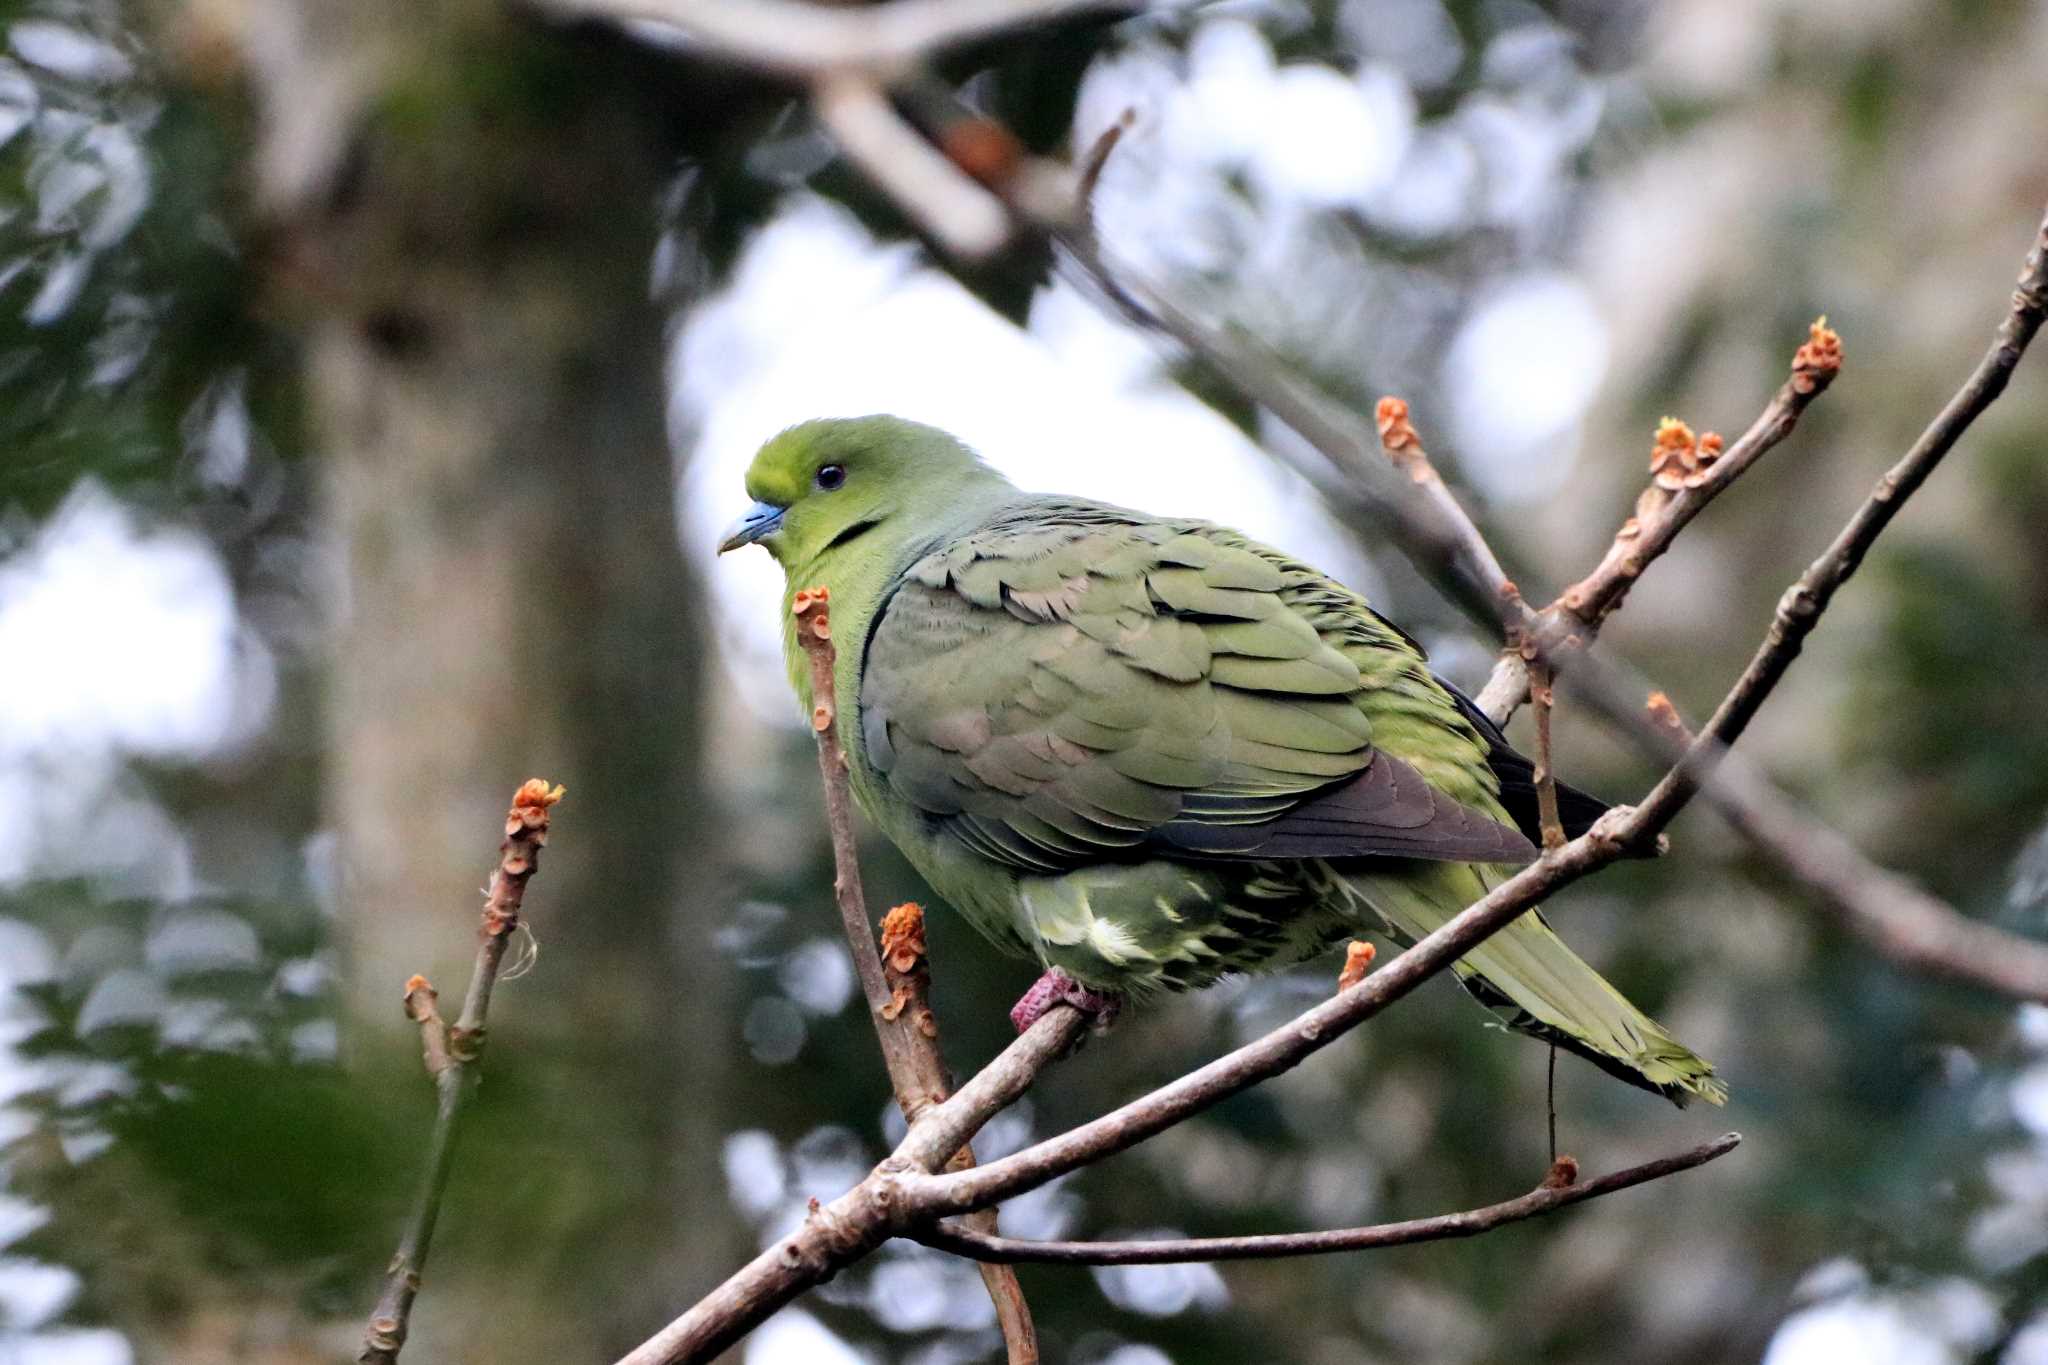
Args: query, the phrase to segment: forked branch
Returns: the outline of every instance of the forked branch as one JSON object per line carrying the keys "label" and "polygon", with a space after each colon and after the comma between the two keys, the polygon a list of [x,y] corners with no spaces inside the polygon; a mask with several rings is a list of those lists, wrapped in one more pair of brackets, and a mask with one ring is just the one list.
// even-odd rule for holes
{"label": "forked branch", "polygon": [[366,1365],[395,1365],[405,1342],[450,1170],[459,1120],[471,1087],[467,1082],[480,1062],[490,1001],[507,945],[519,925],[526,885],[538,867],[539,849],[547,843],[552,809],[564,792],[540,779],[530,779],[515,793],[481,918],[479,942],[464,1006],[452,1028],[437,1012],[437,993],[425,977],[416,975],[406,983],[404,1005],[408,1017],[420,1025],[425,1066],[436,1088],[437,1106],[422,1185],[368,1323],[358,1360]]}
{"label": "forked branch", "polygon": [[1573,1158],[1559,1157],[1538,1187],[1523,1195],[1480,1208],[1391,1223],[1335,1230],[1228,1237],[1122,1241],[1034,1241],[989,1235],[947,1222],[911,1233],[923,1244],[986,1262],[1013,1264],[1143,1265],[1240,1260],[1268,1260],[1366,1250],[1469,1237],[1700,1166],[1732,1151],[1741,1141],[1739,1134],[1729,1133],[1693,1148],[1580,1183]]}

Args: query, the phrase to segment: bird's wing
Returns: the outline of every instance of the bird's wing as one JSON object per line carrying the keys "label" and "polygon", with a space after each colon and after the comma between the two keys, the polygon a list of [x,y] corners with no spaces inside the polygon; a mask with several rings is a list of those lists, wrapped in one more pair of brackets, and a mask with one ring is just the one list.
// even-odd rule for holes
{"label": "bird's wing", "polygon": [[1204,523],[1163,522],[1088,503],[1031,501],[914,564],[889,596],[866,643],[859,695],[863,752],[891,791],[981,854],[1024,871],[1052,873],[1110,858],[1148,853],[1193,859],[1394,856],[1471,861],[1525,862],[1534,851],[1494,805],[1486,745],[1431,676],[1418,651],[1346,589],[1266,548]]}

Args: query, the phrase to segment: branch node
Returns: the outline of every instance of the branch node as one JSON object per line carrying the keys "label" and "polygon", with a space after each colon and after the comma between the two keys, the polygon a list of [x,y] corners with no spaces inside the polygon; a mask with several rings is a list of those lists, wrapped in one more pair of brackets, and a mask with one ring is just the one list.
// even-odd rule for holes
{"label": "branch node", "polygon": [[1646,701],[1646,709],[1653,723],[1661,730],[1680,743],[1691,743],[1692,735],[1668,695],[1659,689],[1650,693]]}
{"label": "branch node", "polygon": [[1559,1155],[1552,1163],[1541,1181],[1540,1188],[1548,1190],[1567,1189],[1577,1184],[1580,1172],[1579,1162],[1572,1155]]}
{"label": "branch node", "polygon": [[1025,150],[1015,135],[999,123],[984,117],[964,117],[948,121],[939,132],[938,144],[942,152],[972,179],[989,188],[999,188],[1012,181],[1025,157]]}
{"label": "branch node", "polygon": [[436,1017],[436,1003],[438,999],[438,992],[425,975],[415,974],[405,983],[403,1006],[406,1017],[410,1020],[423,1023]]}

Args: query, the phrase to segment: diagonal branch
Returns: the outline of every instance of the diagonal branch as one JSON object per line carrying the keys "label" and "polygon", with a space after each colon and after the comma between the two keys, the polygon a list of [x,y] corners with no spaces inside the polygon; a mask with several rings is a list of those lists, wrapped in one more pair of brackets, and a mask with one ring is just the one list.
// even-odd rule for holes
{"label": "diagonal branch", "polygon": [[406,1015],[420,1025],[425,1063],[436,1089],[437,1110],[428,1145],[427,1166],[420,1193],[384,1279],[382,1291],[369,1320],[358,1360],[365,1365],[395,1365],[404,1344],[450,1170],[460,1116],[472,1087],[465,1084],[480,1061],[492,993],[509,939],[519,926],[525,888],[538,866],[539,849],[548,841],[551,809],[564,792],[538,778],[521,785],[506,818],[504,839],[482,913],[479,943],[463,1008],[452,1029],[436,1010],[437,993],[422,975],[406,983]]}
{"label": "diagonal branch", "polygon": [[985,1166],[937,1175],[936,1167],[985,1120],[1017,1097],[1080,1033],[1085,1023],[1070,1007],[1052,1010],[954,1095],[924,1112],[894,1154],[852,1190],[815,1209],[799,1229],[771,1246],[655,1336],[620,1360],[619,1365],[677,1365],[714,1358],[773,1312],[894,1236],[928,1225],[937,1218],[986,1208],[1133,1145],[1302,1062],[1443,970],[1554,891],[1625,855],[1633,835],[1632,812],[1615,809],[1584,834],[1517,873],[1380,970],[1268,1034],[1095,1120]]}
{"label": "diagonal branch", "polygon": [[1715,711],[1686,765],[1663,780],[1644,803],[1661,828],[1689,799],[1701,769],[1713,765],[1704,744],[1732,745],[1791,666],[1839,588],[1855,573],[1874,542],[1976,419],[2004,390],[2012,373],[2048,313],[2048,216],[2044,216],[2018,278],[2008,314],[1998,326],[1991,346],[1964,383],[1904,456],[1879,479],[1872,493],[1822,554],[1781,598],[1768,631],[1747,668]]}
{"label": "diagonal branch", "polygon": [[[797,590],[792,601],[796,632],[809,661],[814,728],[835,863],[835,899],[899,1107],[908,1123],[914,1124],[924,1112],[947,1097],[951,1086],[937,1042],[938,1027],[926,994],[928,982],[921,911],[915,904],[896,908],[885,920],[883,930],[888,961],[876,948],[857,857],[846,756],[837,736],[835,690],[836,652],[831,638],[826,587]],[[1039,1358],[1034,1322],[1015,1274],[1005,1267],[984,1264],[981,1274],[998,1316],[1011,1365],[1035,1365]],[[954,1150],[940,1154],[950,1171],[973,1166],[973,1154],[964,1139]],[[996,1233],[996,1214],[977,1214],[979,1232]]]}
{"label": "diagonal branch", "polygon": [[[1811,326],[1808,341],[1796,351],[1786,380],[1750,427],[1724,450],[1712,432],[1695,443],[1681,424],[1668,423],[1658,431],[1660,447],[1675,424],[1693,454],[1682,478],[1672,478],[1653,464],[1657,480],[1650,485],[1594,570],[1560,594],[1544,615],[1565,621],[1573,632],[1590,642],[1648,566],[1667,551],[1677,536],[1709,503],[1791,433],[1807,406],[1829,386],[1841,365],[1840,340],[1822,318]],[[1480,709],[1501,725],[1530,697],[1530,661],[1513,651],[1504,655],[1477,699]]]}
{"label": "diagonal branch", "polygon": [[1253,1041],[1102,1116],[987,1165],[956,1174],[905,1177],[905,1203],[950,1214],[985,1207],[1127,1149],[1239,1093],[1297,1065],[1417,988],[1554,892],[1626,854],[1635,835],[1632,810],[1610,810],[1586,834],[1540,856],[1364,980]]}
{"label": "diagonal branch", "polygon": [[1144,8],[1144,0],[895,0],[873,5],[836,7],[799,0],[541,0],[558,13],[654,23],[679,29],[712,57],[784,77],[809,78],[833,71],[855,71],[888,79],[898,76],[951,48],[1019,29],[1038,27],[1090,12],[1125,13]]}
{"label": "diagonal branch", "polygon": [[1519,1197],[1475,1209],[1385,1224],[1305,1233],[1138,1241],[1035,1241],[989,1235],[947,1223],[912,1230],[908,1235],[926,1245],[983,1261],[1004,1264],[1141,1265],[1238,1260],[1267,1260],[1365,1250],[1468,1237],[1701,1166],[1733,1150],[1741,1141],[1739,1134],[1730,1133],[1694,1148],[1575,1184],[1576,1166],[1569,1157],[1561,1158],[1538,1187]]}

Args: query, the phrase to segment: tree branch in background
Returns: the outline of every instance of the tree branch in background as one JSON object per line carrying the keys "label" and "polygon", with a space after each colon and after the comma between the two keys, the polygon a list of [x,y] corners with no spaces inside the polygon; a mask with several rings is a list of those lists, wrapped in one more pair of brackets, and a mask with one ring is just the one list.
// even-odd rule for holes
{"label": "tree branch in background", "polygon": [[366,1365],[395,1365],[404,1344],[450,1170],[459,1120],[471,1087],[465,1083],[481,1058],[490,1001],[508,941],[519,925],[525,887],[538,867],[539,850],[548,840],[551,808],[562,798],[563,789],[532,778],[515,793],[481,919],[479,943],[463,1008],[452,1029],[437,1012],[437,993],[424,976],[415,976],[406,983],[405,1010],[420,1025],[426,1069],[436,1088],[437,1110],[427,1149],[427,1168],[419,1195],[387,1272],[379,1298],[369,1320],[358,1360]]}
{"label": "tree branch in background", "polygon": [[806,79],[832,72],[857,72],[888,83],[946,50],[1009,31],[1046,26],[1085,13],[1127,13],[1145,8],[1145,0],[889,0],[885,3],[837,8],[804,0],[542,0],[557,13],[657,24],[681,30],[710,58],[752,67],[777,76]]}
{"label": "tree branch in background", "polygon": [[1741,1141],[1739,1134],[1730,1133],[1698,1147],[1576,1184],[1576,1164],[1570,1156],[1557,1159],[1541,1184],[1522,1196],[1480,1208],[1387,1224],[1303,1233],[1164,1240],[1110,1241],[1033,1241],[989,1235],[945,1223],[915,1231],[912,1236],[923,1244],[983,1261],[1005,1264],[1138,1265],[1235,1260],[1265,1260],[1366,1250],[1469,1237],[1700,1166],[1733,1150]]}
{"label": "tree branch in background", "polygon": [[1427,498],[1456,539],[1464,573],[1491,590],[1504,610],[1510,611],[1522,602],[1520,591],[1501,564],[1480,529],[1451,492],[1430,460],[1411,419],[1408,402],[1390,395],[1379,400],[1375,409],[1375,423],[1382,448],[1390,460]]}
{"label": "tree branch in background", "polygon": [[[791,607],[811,671],[814,729],[835,866],[835,898],[897,1102],[908,1125],[947,1097],[951,1086],[937,1042],[938,1027],[928,999],[929,976],[921,908],[913,904],[895,907],[882,923],[883,951],[878,953],[858,862],[846,756],[837,736],[834,671],[837,653],[831,639],[828,588],[821,586],[795,592]],[[1014,1272],[996,1264],[978,1267],[998,1315],[1010,1365],[1036,1365],[1040,1355],[1030,1311]],[[966,1142],[943,1156],[948,1169],[965,1170],[975,1161]],[[977,1214],[979,1232],[996,1233],[996,1213]]]}
{"label": "tree branch in background", "polygon": [[939,1174],[936,1168],[991,1116],[1012,1102],[1085,1027],[1079,1013],[1065,1006],[1052,1010],[956,1094],[925,1112],[893,1154],[850,1191],[813,1209],[801,1228],[774,1244],[618,1365],[674,1365],[711,1359],[783,1305],[869,1253],[890,1236],[919,1232],[940,1217],[981,1210],[1126,1149],[1302,1062],[1440,972],[1554,891],[1628,853],[1633,812],[1615,809],[1583,835],[1524,868],[1380,970],[1266,1035],[1101,1117],[985,1166]]}

